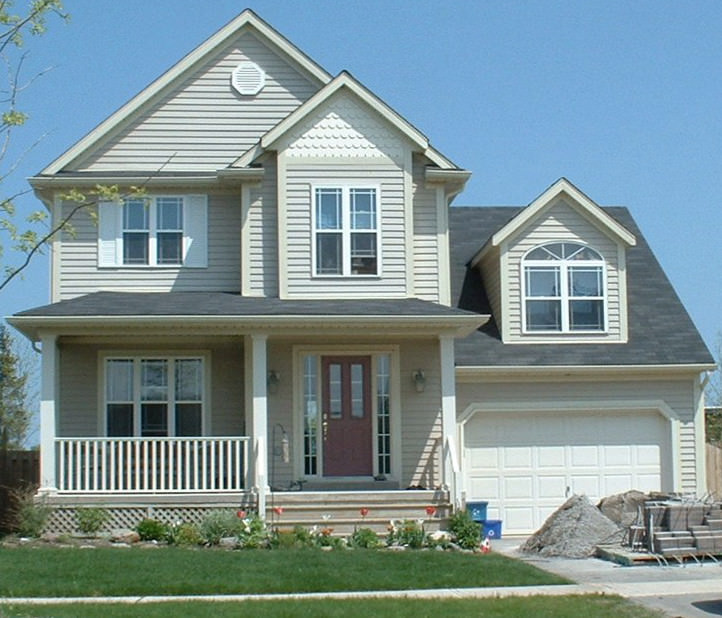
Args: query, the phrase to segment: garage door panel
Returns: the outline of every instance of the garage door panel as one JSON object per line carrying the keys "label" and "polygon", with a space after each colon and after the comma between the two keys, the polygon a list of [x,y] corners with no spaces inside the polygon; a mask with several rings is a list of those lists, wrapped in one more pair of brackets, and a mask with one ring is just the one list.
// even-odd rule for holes
{"label": "garage door panel", "polygon": [[628,466],[632,465],[632,446],[609,446],[605,445],[603,448],[604,461],[606,466]]}
{"label": "garage door panel", "polygon": [[506,477],[503,484],[504,490],[504,497],[507,499],[511,499],[520,498],[525,499],[533,493],[533,478],[530,474],[529,476],[519,477]]}
{"label": "garage door panel", "polygon": [[566,494],[566,476],[562,475],[554,476],[548,476],[539,476],[537,480],[538,492],[538,497],[542,499],[557,498],[564,498]]}
{"label": "garage door panel", "polygon": [[502,450],[503,456],[503,466],[509,469],[522,468],[529,469],[533,467],[533,447],[507,447]]}
{"label": "garage door panel", "polygon": [[467,500],[488,500],[488,518],[503,519],[506,533],[528,533],[536,530],[572,493],[588,495],[594,502],[604,496],[629,490],[656,491],[661,489],[661,458],[669,442],[669,425],[659,414],[599,413],[570,412],[541,414],[507,413],[481,413],[469,420],[465,432],[465,473],[467,477]]}
{"label": "garage door panel", "polygon": [[572,446],[570,450],[571,454],[571,466],[599,466],[599,450],[597,446]]}
{"label": "garage door panel", "polygon": [[538,448],[538,468],[557,468],[565,466],[565,448],[562,446],[542,446]]}

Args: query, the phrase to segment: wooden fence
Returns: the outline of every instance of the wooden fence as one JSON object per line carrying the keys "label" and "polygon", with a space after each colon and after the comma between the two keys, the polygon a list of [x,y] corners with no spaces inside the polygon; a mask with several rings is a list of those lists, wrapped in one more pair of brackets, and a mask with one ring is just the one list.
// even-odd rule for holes
{"label": "wooden fence", "polygon": [[706,446],[706,462],[707,484],[707,491],[712,494],[717,498],[722,498],[722,448],[708,443]]}
{"label": "wooden fence", "polygon": [[35,485],[39,484],[40,471],[38,450],[0,450],[0,531],[7,530],[8,516],[11,503],[11,493],[13,489],[27,485]]}

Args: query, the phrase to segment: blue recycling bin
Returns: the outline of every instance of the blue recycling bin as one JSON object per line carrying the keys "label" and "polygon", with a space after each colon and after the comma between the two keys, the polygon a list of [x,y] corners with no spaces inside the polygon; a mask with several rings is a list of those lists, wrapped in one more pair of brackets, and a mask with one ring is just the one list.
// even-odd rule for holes
{"label": "blue recycling bin", "polygon": [[502,537],[502,520],[491,520],[485,520],[482,524],[483,528],[482,532],[483,534],[483,538],[489,538],[490,540],[499,539]]}
{"label": "blue recycling bin", "polygon": [[481,523],[486,520],[488,501],[476,501],[474,502],[466,502],[466,508],[471,517],[472,520],[476,522]]}

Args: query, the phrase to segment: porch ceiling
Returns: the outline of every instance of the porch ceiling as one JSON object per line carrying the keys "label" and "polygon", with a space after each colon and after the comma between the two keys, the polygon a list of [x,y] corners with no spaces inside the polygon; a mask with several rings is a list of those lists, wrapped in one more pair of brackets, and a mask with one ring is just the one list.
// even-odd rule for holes
{"label": "porch ceiling", "polygon": [[166,331],[205,334],[216,332],[243,334],[263,330],[271,333],[288,334],[308,331],[336,333],[353,329],[364,334],[381,333],[385,334],[422,335],[446,334],[454,336],[465,336],[485,323],[490,317],[417,299],[321,299],[283,300],[275,298],[251,298],[232,293],[214,292],[129,293],[123,292],[97,292],[91,294],[28,310],[8,318],[8,322],[30,339],[38,341],[40,333],[63,335],[106,334],[128,334],[128,330],[161,332]]}

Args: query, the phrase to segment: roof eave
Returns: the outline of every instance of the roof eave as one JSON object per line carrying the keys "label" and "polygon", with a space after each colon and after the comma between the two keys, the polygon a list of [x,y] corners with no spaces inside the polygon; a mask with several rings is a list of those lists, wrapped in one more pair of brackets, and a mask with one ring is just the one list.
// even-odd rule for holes
{"label": "roof eave", "polygon": [[671,375],[690,374],[697,375],[703,372],[716,370],[716,365],[709,363],[675,363],[673,364],[625,364],[603,365],[487,365],[480,366],[462,365],[456,367],[456,376],[459,381],[476,381],[480,379],[491,381],[515,381],[524,378],[548,380],[552,378],[561,379],[571,378],[598,379],[626,377],[632,379],[642,376],[656,376],[661,377]]}

